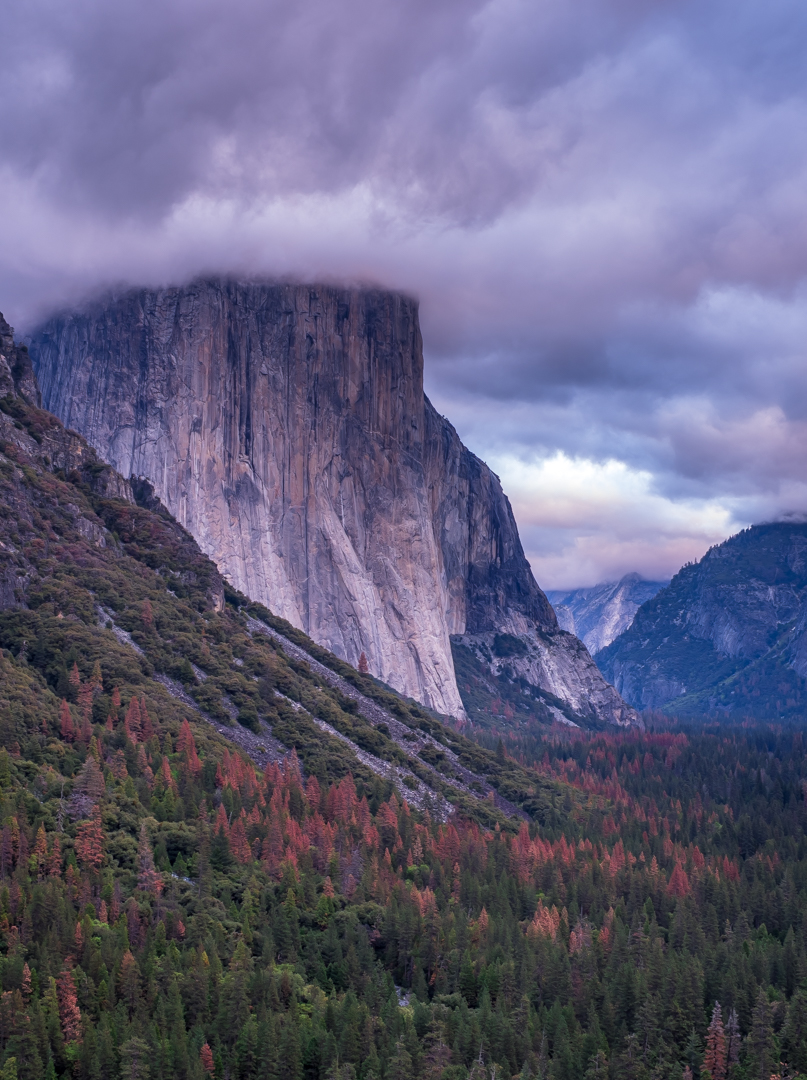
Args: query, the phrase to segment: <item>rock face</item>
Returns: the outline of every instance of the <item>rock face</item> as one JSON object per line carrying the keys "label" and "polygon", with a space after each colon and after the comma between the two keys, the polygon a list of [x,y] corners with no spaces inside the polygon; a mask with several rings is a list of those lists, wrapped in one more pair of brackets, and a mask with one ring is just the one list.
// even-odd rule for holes
{"label": "rock face", "polygon": [[564,630],[579,637],[593,655],[608,645],[631,625],[639,607],[658,593],[668,582],[645,581],[637,573],[629,573],[617,582],[604,583],[588,588],[566,591],[550,591],[546,594],[556,613],[559,624]]}
{"label": "rock face", "polygon": [[[333,652],[355,664],[364,651],[373,675],[444,714],[464,715],[454,672],[449,635],[508,629],[520,633],[557,630],[556,618],[526,563],[510,507],[494,474],[469,452],[424,396],[422,347],[415,301],[382,291],[206,279],[181,288],[135,291],[53,319],[32,335],[31,350],[45,405],[82,434],[124,475],[148,476],[166,507],[194,536],[234,586],[286,618]],[[613,707],[623,706],[612,689]]]}
{"label": "rock face", "polygon": [[27,347],[15,343],[13,329],[0,313],[0,397],[19,395],[30,405],[41,406],[41,396],[36,381]]}
{"label": "rock face", "polygon": [[596,656],[598,665],[631,705],[642,708],[661,708],[681,714],[720,711],[766,718],[803,715],[807,697],[807,524],[777,523],[752,527],[711,549],[699,563],[685,566],[661,592],[640,607],[630,628]]}
{"label": "rock face", "polygon": [[596,728],[608,723],[625,726],[642,724],[636,712],[621,699],[603,678],[583,643],[579,639],[557,627],[553,630],[536,629],[517,635],[493,632],[452,636],[455,664],[469,717],[473,723],[488,729],[515,726],[528,729],[555,723]]}

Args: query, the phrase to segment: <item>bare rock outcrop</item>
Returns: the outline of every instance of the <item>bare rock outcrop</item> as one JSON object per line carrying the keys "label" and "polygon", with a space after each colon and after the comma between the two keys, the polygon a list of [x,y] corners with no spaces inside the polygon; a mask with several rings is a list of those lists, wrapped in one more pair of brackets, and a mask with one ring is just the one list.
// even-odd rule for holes
{"label": "bare rock outcrop", "polygon": [[[532,577],[509,505],[496,478],[463,444],[424,396],[422,346],[415,300],[380,290],[204,279],[185,287],[134,291],[55,317],[35,332],[30,346],[45,405],[82,434],[121,474],[148,477],[165,506],[194,536],[236,588],[266,605],[352,664],[365,652],[373,675],[444,714],[464,715],[454,672],[449,635],[505,630],[516,634],[558,630],[554,613]],[[600,677],[597,691],[616,709],[625,707]],[[571,666],[569,693],[578,693],[580,682]]]}
{"label": "bare rock outcrop", "polygon": [[19,395],[30,405],[41,406],[41,398],[27,347],[15,342],[13,329],[0,313],[0,397]]}
{"label": "bare rock outcrop", "polygon": [[559,623],[563,629],[578,636],[594,656],[630,627],[639,607],[658,593],[668,583],[643,579],[636,573],[629,573],[616,582],[601,583],[592,587],[565,591],[547,591],[547,597],[555,610]]}

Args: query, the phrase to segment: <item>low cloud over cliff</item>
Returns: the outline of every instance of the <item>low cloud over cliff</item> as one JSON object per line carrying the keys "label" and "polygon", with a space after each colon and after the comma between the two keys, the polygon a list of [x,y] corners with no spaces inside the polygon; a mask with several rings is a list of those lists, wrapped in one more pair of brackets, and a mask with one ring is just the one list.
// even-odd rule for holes
{"label": "low cloud over cliff", "polygon": [[[474,449],[492,458],[514,493],[527,547],[543,584],[566,586],[637,568],[660,578],[740,524],[807,508],[807,492],[799,466],[807,449],[805,131],[807,9],[795,0],[694,4],[660,0],[437,2],[208,2],[80,0],[66,7],[43,0],[11,0],[4,17],[5,58],[0,74],[0,289],[5,310],[21,329],[55,305],[112,282],[155,284],[212,270],[371,280],[416,292],[421,298],[429,391]],[[615,492],[609,508],[601,500],[603,476]],[[558,495],[565,476],[576,497]]]}

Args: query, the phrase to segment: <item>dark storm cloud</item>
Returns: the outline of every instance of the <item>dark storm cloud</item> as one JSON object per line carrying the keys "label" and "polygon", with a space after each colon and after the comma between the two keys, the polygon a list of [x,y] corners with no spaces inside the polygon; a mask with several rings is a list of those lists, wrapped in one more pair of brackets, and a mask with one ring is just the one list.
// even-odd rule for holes
{"label": "dark storm cloud", "polygon": [[[430,391],[476,449],[509,462],[534,560],[558,547],[557,575],[633,569],[645,550],[666,551],[669,566],[741,522],[807,508],[802,466],[807,445],[807,74],[807,7],[798,0],[676,3],[659,0],[394,0],[159,1],[11,0],[4,9],[4,56],[0,80],[0,307],[23,327],[54,305],[111,283],[176,281],[200,272],[254,272],[374,280],[420,295]],[[587,462],[596,463],[610,491],[625,491],[618,529],[595,497],[564,504],[543,464],[558,456],[560,473],[577,460],[576,478],[593,483]],[[593,539],[585,557],[575,555],[585,528]]]}

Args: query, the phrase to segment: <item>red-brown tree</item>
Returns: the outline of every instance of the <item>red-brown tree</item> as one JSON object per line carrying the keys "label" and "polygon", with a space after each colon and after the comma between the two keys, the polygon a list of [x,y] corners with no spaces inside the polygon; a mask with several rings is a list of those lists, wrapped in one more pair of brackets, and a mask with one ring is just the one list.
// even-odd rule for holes
{"label": "red-brown tree", "polygon": [[104,836],[100,808],[95,805],[91,819],[79,823],[75,844],[76,855],[82,866],[92,871],[97,871],[103,863],[104,853]]}

